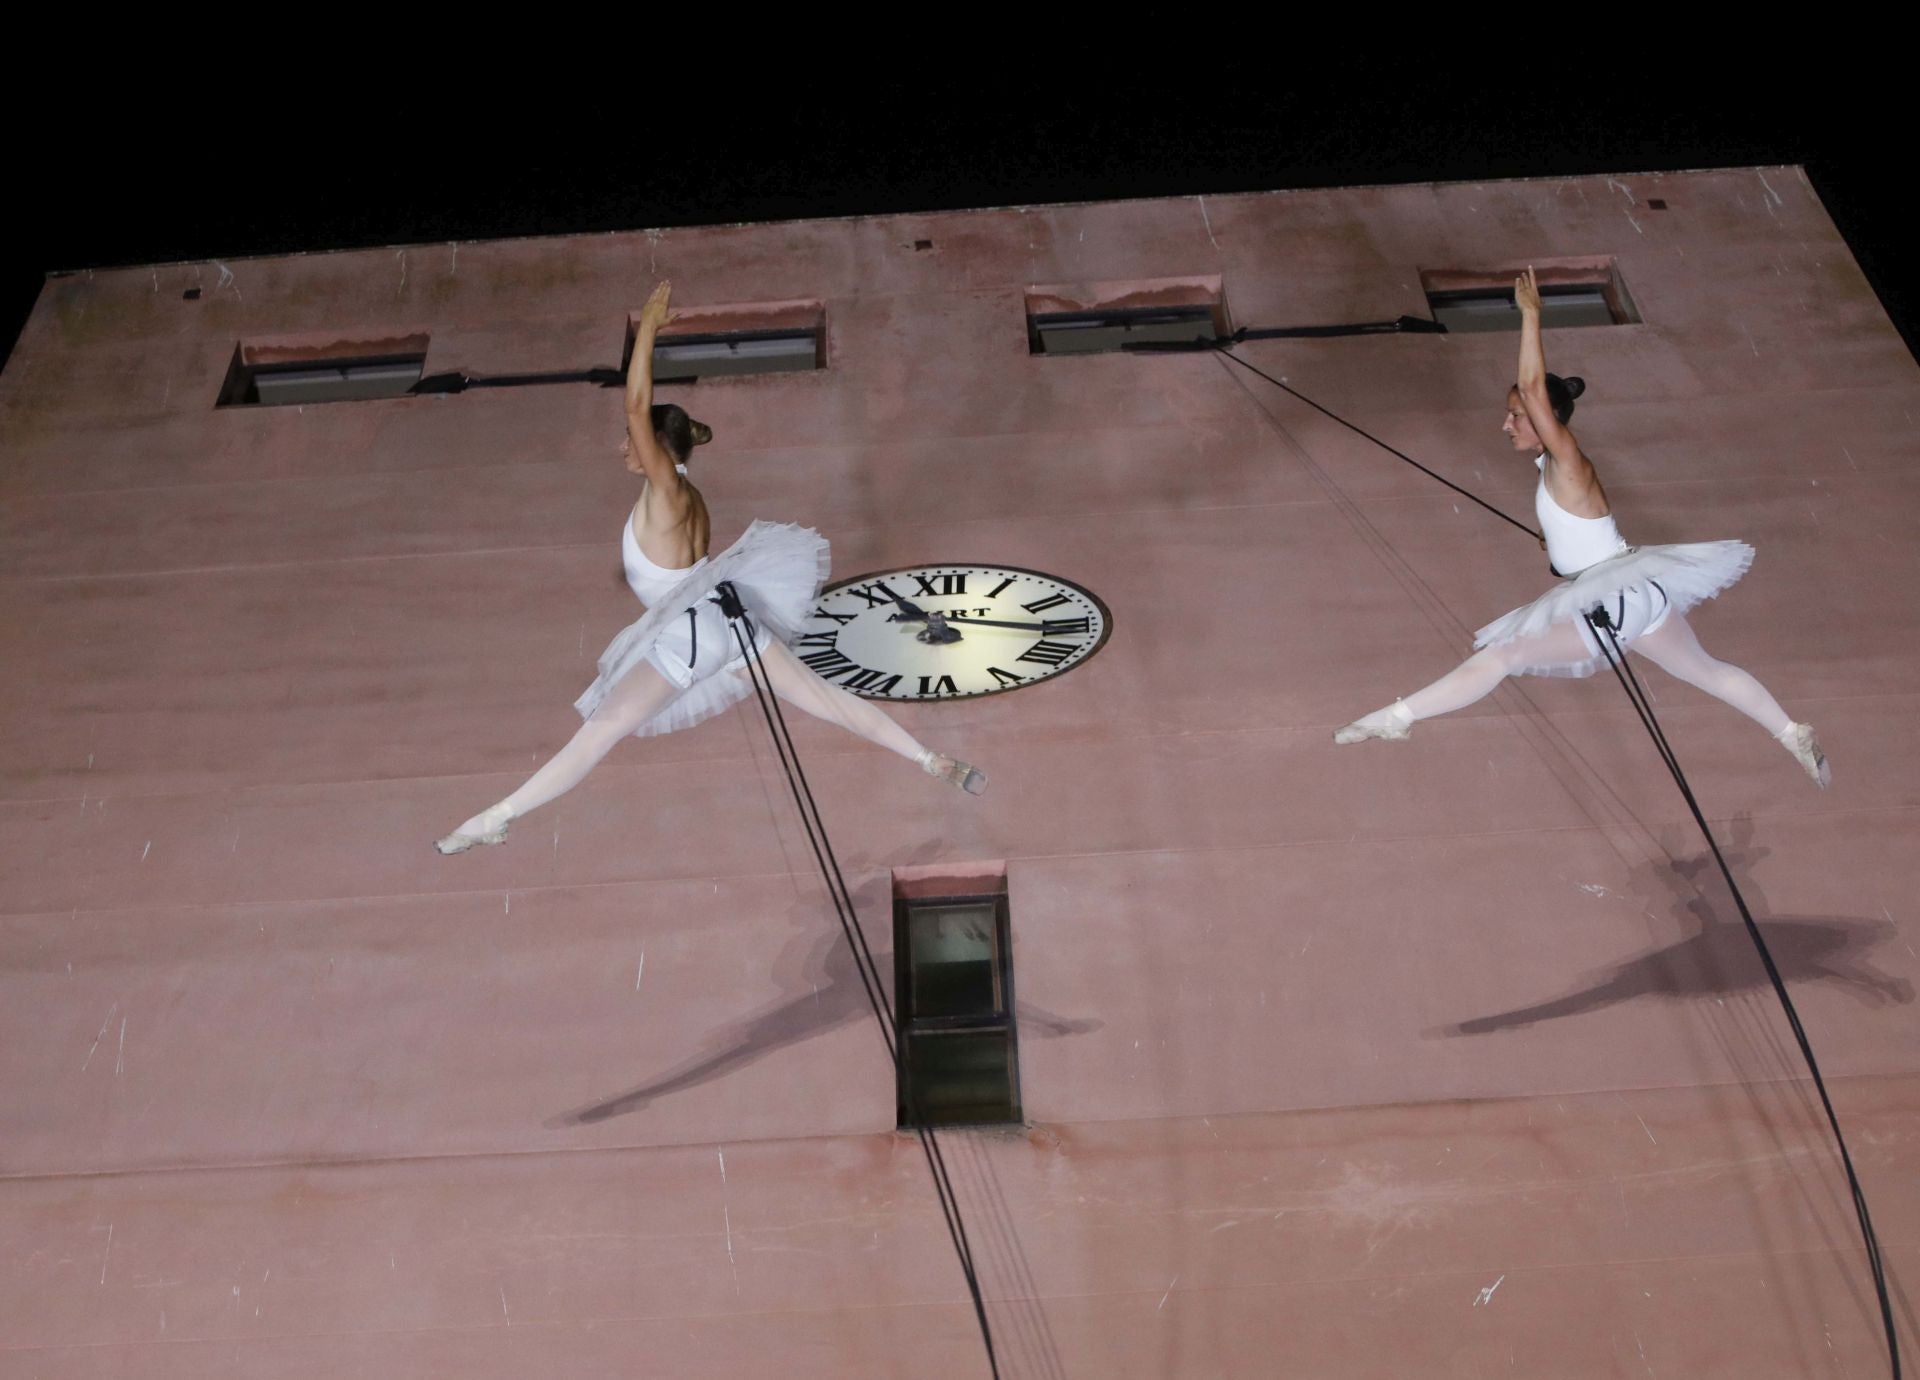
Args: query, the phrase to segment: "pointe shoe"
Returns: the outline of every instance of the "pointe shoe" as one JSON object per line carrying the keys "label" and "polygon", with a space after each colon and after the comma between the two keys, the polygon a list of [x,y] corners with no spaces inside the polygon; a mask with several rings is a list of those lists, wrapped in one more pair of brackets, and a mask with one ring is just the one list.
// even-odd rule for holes
{"label": "pointe shoe", "polygon": [[1371,739],[1403,741],[1410,737],[1413,718],[1404,701],[1397,701],[1390,706],[1353,722],[1335,731],[1333,737],[1336,744],[1347,745]]}
{"label": "pointe shoe", "polygon": [[468,822],[476,828],[470,830],[458,830],[436,841],[434,848],[443,855],[455,855],[482,845],[497,845],[505,842],[512,816],[503,805],[495,805]]}
{"label": "pointe shoe", "polygon": [[931,776],[944,780],[972,795],[983,794],[987,781],[986,774],[973,765],[959,759],[939,753],[928,752],[921,759],[922,768]]}
{"label": "pointe shoe", "polygon": [[1830,769],[1811,726],[1803,723],[1792,723],[1777,737],[1819,787],[1826,790],[1830,784]]}

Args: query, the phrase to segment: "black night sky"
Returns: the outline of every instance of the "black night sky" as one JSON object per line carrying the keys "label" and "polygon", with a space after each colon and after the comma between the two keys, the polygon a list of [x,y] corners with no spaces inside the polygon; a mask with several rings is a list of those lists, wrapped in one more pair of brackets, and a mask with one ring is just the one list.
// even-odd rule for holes
{"label": "black night sky", "polygon": [[1641,57],[1597,80],[1580,49],[1543,62],[1537,76],[1496,47],[1456,56],[1210,59],[1205,74],[1062,70],[1029,79],[997,63],[981,74],[926,68],[903,80],[853,66],[840,94],[826,94],[767,70],[741,70],[684,92],[642,64],[650,90],[621,112],[617,72],[592,77],[593,105],[533,98],[525,81],[476,81],[471,96],[444,89],[335,106],[247,106],[246,99],[209,85],[116,83],[115,119],[84,138],[49,118],[45,95],[18,84],[5,95],[10,185],[18,198],[0,281],[0,342],[10,349],[48,270],[363,246],[755,220],[1372,183],[1568,175],[1801,162],[1911,347],[1920,342],[1920,271],[1906,242],[1910,77],[1895,58],[1851,53],[1841,74],[1825,59],[1691,54]]}

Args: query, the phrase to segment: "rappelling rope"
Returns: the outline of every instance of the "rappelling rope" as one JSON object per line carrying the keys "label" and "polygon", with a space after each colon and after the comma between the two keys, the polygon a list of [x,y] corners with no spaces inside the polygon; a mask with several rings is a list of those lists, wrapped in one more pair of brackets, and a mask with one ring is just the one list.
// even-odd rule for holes
{"label": "rappelling rope", "polygon": [[[1774,989],[1814,1081],[1843,1165],[1872,1274],[1894,1380],[1901,1380],[1901,1368],[1894,1313],[1878,1240],[1841,1126],[1808,1037],[1781,974],[1688,781],[1630,665],[1602,606],[1588,621],[1613,649],[1605,655],[1674,779],[1716,861]],[[1196,340],[1192,346],[1176,348],[1209,349],[1272,384],[1339,425],[1369,441],[1512,526],[1541,541],[1540,533],[1270,374],[1233,353],[1229,341]]]}
{"label": "rappelling rope", "polygon": [[897,1086],[905,1092],[911,1124],[925,1155],[949,1234],[962,1268],[994,1380],[1000,1375],[991,1331],[964,1221],[936,1132],[927,1119],[895,1033],[895,1023],[876,962],[857,919],[855,907],[760,654],[752,623],[730,582],[719,585],[722,605],[748,668],[752,684],[838,920],[854,956],[861,980],[895,1071]]}

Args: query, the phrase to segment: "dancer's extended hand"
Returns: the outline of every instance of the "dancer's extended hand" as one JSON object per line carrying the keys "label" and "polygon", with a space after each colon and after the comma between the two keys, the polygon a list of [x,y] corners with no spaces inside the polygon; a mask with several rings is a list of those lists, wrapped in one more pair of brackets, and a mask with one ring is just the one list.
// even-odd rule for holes
{"label": "dancer's extended hand", "polygon": [[1542,308],[1541,298],[1533,269],[1530,265],[1523,275],[1514,280],[1514,294],[1516,306],[1525,314],[1539,315]]}
{"label": "dancer's extended hand", "polygon": [[655,287],[643,307],[639,317],[639,324],[644,327],[651,326],[656,329],[669,321],[671,314],[669,307],[671,284],[669,280],[662,280]]}

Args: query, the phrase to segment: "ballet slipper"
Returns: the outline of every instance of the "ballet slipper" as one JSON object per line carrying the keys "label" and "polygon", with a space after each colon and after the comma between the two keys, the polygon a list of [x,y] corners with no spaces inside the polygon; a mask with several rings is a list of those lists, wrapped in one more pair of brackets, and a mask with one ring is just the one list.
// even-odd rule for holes
{"label": "ballet slipper", "polygon": [[455,855],[482,845],[497,845],[505,842],[512,815],[504,804],[497,804],[478,815],[454,832],[436,841],[434,847],[443,855]]}
{"label": "ballet slipper", "polygon": [[1333,736],[1336,744],[1347,745],[1371,739],[1403,741],[1410,737],[1413,718],[1403,699],[1387,707],[1336,730]]}
{"label": "ballet slipper", "polygon": [[983,793],[987,782],[986,774],[969,763],[953,757],[929,751],[920,758],[920,765],[929,775],[944,780],[968,793],[976,796]]}
{"label": "ballet slipper", "polygon": [[1792,723],[1776,737],[1800,764],[1812,780],[1824,790],[1830,786],[1830,769],[1811,726],[1803,723]]}

